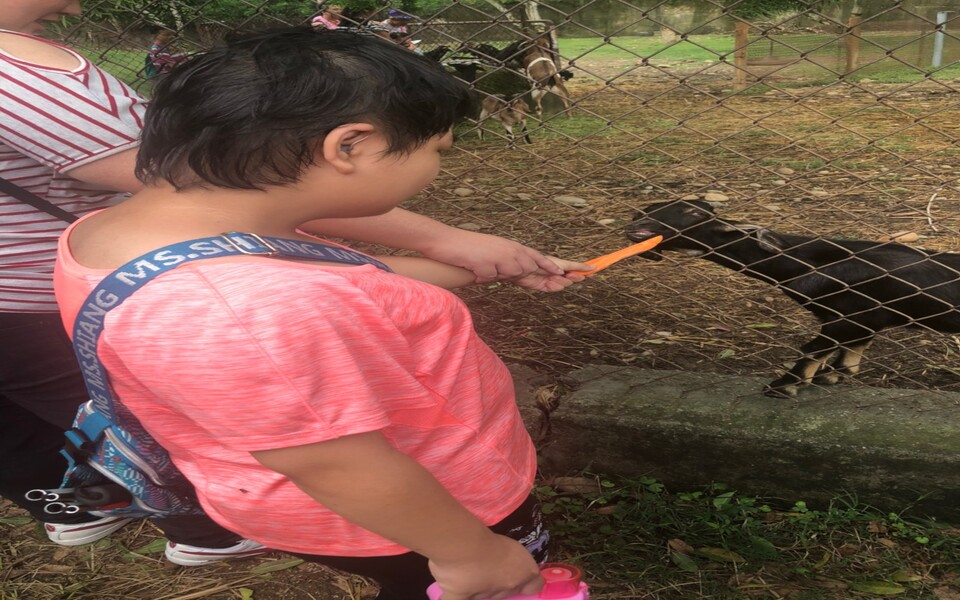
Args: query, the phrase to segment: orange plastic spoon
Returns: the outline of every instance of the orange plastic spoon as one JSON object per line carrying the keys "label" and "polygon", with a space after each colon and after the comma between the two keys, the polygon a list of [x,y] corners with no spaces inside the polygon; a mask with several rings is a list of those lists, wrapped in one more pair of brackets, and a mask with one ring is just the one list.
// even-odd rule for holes
{"label": "orange plastic spoon", "polygon": [[658,235],[611,253],[590,260],[584,261],[587,264],[594,265],[595,269],[588,271],[570,271],[575,273],[579,273],[587,276],[591,276],[624,259],[645,252],[654,248],[663,240],[662,236]]}

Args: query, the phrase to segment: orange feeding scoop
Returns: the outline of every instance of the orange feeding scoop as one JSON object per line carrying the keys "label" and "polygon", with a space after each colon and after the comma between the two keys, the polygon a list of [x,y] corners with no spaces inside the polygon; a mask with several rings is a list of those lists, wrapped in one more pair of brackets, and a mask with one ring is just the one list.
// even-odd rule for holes
{"label": "orange feeding scoop", "polygon": [[588,271],[571,271],[588,276],[592,276],[604,269],[624,259],[650,250],[657,246],[663,239],[659,234],[643,241],[614,252],[590,260],[584,261],[587,264],[594,265],[595,269]]}

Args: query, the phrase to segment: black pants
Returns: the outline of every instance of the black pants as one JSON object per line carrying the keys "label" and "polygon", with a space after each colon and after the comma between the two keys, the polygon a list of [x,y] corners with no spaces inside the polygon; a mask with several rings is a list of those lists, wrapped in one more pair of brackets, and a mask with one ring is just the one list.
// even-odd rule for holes
{"label": "black pants", "polygon": [[[79,406],[88,399],[71,344],[64,330],[59,314],[53,313],[36,314],[0,313],[0,495],[29,511],[38,520],[55,523],[74,523],[92,520],[88,515],[50,515],[43,512],[41,503],[26,500],[24,494],[34,488],[58,488],[66,467],[66,460],[58,453],[64,442],[63,432],[70,427]],[[171,541],[196,546],[222,548],[238,543],[241,538],[223,528],[205,516],[168,518],[154,521]]]}
{"label": "black pants", "polygon": [[[402,555],[375,557],[343,557],[296,554],[300,558],[373,579],[382,588],[377,600],[421,600],[426,598],[426,590],[434,581],[428,567],[428,559],[420,554],[411,552]],[[542,516],[538,502],[531,496],[512,513],[498,523],[490,527],[493,532],[513,538],[521,542],[539,563],[546,562],[548,558],[546,546],[549,536],[542,524]]]}

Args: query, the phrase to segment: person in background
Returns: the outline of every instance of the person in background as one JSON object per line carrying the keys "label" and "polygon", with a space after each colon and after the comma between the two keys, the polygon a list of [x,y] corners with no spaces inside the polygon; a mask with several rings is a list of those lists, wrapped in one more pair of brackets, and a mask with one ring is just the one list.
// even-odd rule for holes
{"label": "person in background", "polygon": [[[372,578],[381,586],[379,600],[416,600],[435,578],[447,600],[470,600],[536,593],[542,584],[536,562],[545,560],[547,536],[532,489],[536,468],[536,453],[517,408],[509,369],[477,335],[467,305],[447,290],[476,282],[474,272],[418,256],[380,256],[392,272],[374,267],[240,255],[185,262],[146,284],[108,314],[98,351],[118,400],[147,428],[196,488],[203,507],[223,526],[274,549]],[[301,224],[386,214],[430,184],[440,171],[441,155],[452,147],[452,127],[473,112],[472,91],[435,63],[373,36],[337,30],[318,35],[307,26],[236,37],[187,61],[159,83],[147,112],[136,169],[145,187],[118,206],[85,217],[66,230],[59,243],[55,288],[68,331],[87,295],[106,274],[133,259],[166,246],[232,231],[312,242]],[[587,265],[549,258],[563,274],[531,273],[516,280],[532,289],[555,293],[583,279]],[[412,78],[418,85],[392,85]]]}
{"label": "person in background", "polygon": [[324,8],[320,15],[316,16],[311,20],[311,24],[314,29],[322,29],[333,30],[338,28],[342,19],[342,10],[341,6],[331,5]]}
{"label": "person in background", "polygon": [[417,18],[412,15],[408,14],[396,9],[390,9],[388,12],[388,18],[380,22],[379,25],[385,28],[391,35],[392,39],[399,39],[392,36],[396,34],[399,36],[406,36],[409,32],[409,23]]}
{"label": "person in background", "polygon": [[[0,94],[0,176],[78,217],[122,202],[129,194],[143,188],[133,172],[145,105],[134,91],[69,48],[34,36],[44,31],[45,25],[81,13],[79,0],[7,0],[0,5],[0,76],[5,94]],[[19,505],[44,524],[49,540],[62,545],[84,545],[102,539],[128,523],[127,519],[45,514],[39,503],[26,500],[28,490],[58,488],[67,464],[58,452],[79,405],[89,399],[71,345],[63,329],[53,291],[52,277],[57,240],[67,223],[0,192],[0,332],[5,343],[0,344],[0,495]],[[320,220],[304,227],[335,236],[412,250],[471,271],[478,282],[513,281],[525,286],[524,276],[536,273],[559,275],[563,271],[540,253],[511,240],[447,226],[417,214],[397,209],[384,215],[357,219]],[[264,552],[260,544],[246,540],[202,516],[156,521],[170,541],[164,555],[175,564],[195,565]]]}
{"label": "person in background", "polygon": [[145,77],[150,78],[167,73],[178,64],[184,61],[187,57],[185,54],[173,51],[174,36],[174,32],[166,29],[161,29],[154,37],[147,55],[145,59],[145,66],[144,73]]}

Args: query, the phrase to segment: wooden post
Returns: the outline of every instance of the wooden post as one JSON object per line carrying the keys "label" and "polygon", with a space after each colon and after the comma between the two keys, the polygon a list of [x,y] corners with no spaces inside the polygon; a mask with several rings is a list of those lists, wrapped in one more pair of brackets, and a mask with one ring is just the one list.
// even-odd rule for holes
{"label": "wooden post", "polygon": [[861,18],[860,14],[855,13],[850,16],[847,23],[848,32],[845,38],[846,54],[846,68],[845,73],[848,74],[854,71],[857,67],[860,51],[860,35],[861,29],[859,25]]}
{"label": "wooden post", "polygon": [[747,88],[747,48],[749,41],[749,24],[743,21],[736,21],[735,36],[734,62],[735,70],[735,75],[734,88],[736,92]]}

